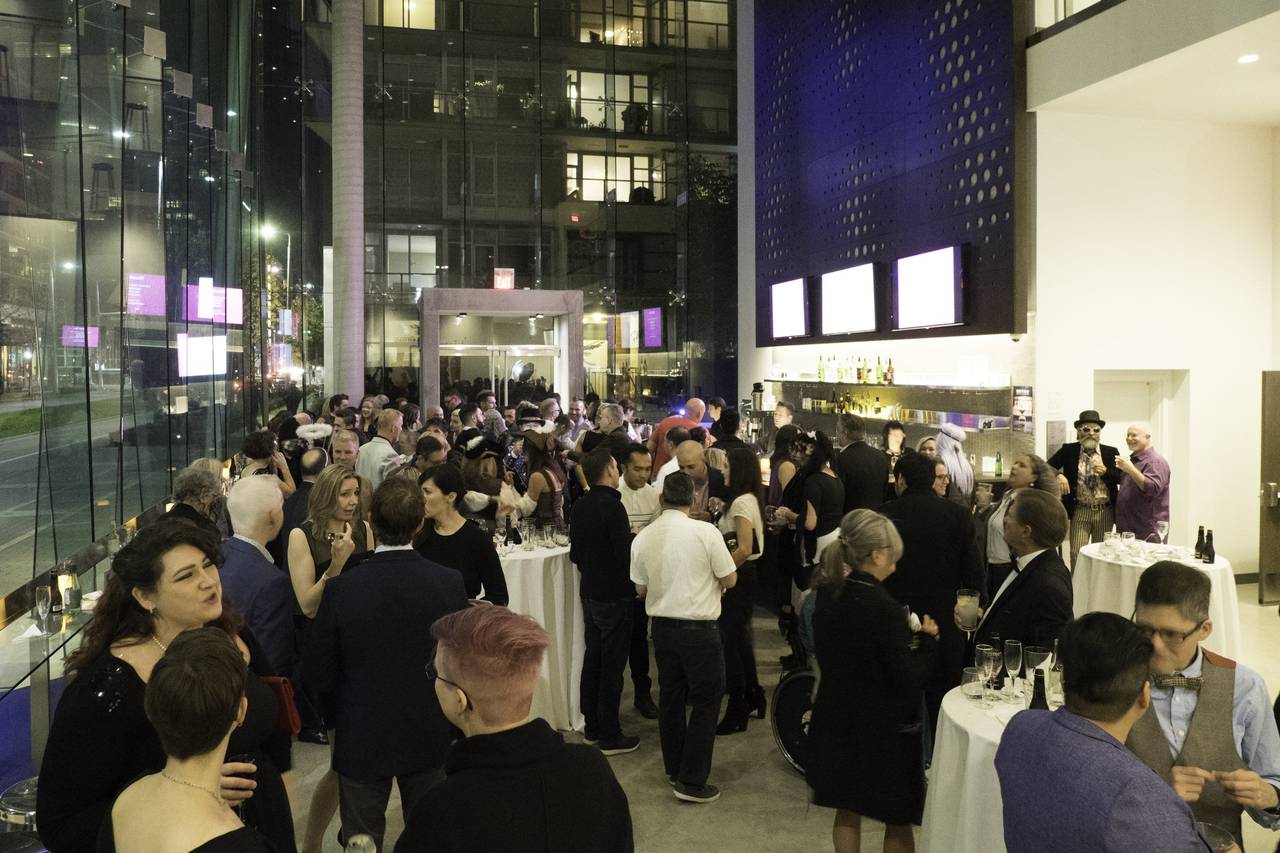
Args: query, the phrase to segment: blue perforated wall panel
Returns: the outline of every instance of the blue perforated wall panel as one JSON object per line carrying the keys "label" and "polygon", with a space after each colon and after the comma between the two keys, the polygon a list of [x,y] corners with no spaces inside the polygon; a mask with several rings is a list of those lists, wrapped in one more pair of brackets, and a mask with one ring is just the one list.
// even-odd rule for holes
{"label": "blue perforated wall panel", "polygon": [[770,344],[768,288],[772,283],[805,275],[813,276],[866,261],[884,261],[953,244],[970,243],[964,328],[951,331],[962,335],[1014,330],[1014,39],[1010,0],[758,0],[756,12],[757,272],[758,344]]}

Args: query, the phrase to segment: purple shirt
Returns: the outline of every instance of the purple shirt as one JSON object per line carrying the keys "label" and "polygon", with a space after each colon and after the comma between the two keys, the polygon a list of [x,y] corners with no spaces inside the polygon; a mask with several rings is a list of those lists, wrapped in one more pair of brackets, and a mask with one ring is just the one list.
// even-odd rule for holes
{"label": "purple shirt", "polygon": [[1149,447],[1147,449],[1131,455],[1130,459],[1147,481],[1140,487],[1128,474],[1124,474],[1119,486],[1115,516],[1116,529],[1121,532],[1132,532],[1140,542],[1156,532],[1156,521],[1169,521],[1169,499],[1170,469],[1166,460]]}
{"label": "purple shirt", "polygon": [[995,760],[1001,788],[1005,842],[1008,853],[1131,853],[1135,851],[1160,851],[1164,853],[1205,853],[1209,848],[1199,835],[1192,812],[1173,790],[1121,743],[1093,723],[1062,708],[1055,712],[1029,710],[1016,714],[1006,726]]}

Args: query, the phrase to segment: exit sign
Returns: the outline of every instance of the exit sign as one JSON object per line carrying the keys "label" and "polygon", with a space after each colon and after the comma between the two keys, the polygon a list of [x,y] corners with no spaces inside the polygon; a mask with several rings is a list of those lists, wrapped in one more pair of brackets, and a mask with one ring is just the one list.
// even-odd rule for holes
{"label": "exit sign", "polygon": [[493,285],[494,289],[500,289],[513,290],[515,287],[515,272],[514,268],[494,268],[494,281]]}

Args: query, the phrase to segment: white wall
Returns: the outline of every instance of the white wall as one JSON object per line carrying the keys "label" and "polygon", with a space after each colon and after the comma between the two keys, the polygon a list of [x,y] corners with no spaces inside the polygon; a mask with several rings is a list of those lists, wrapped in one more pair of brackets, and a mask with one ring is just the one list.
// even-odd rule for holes
{"label": "white wall", "polygon": [[[1182,518],[1173,517],[1171,539],[1185,541],[1199,523],[1215,529],[1215,539],[1238,572],[1255,572],[1258,564],[1258,484],[1260,433],[1260,372],[1277,364],[1273,345],[1280,322],[1274,295],[1277,285],[1277,149],[1271,129],[1131,119],[1045,111],[1037,115],[1037,388],[1053,389],[1047,407],[1068,420],[1092,404],[1095,370],[1187,370],[1190,413],[1188,470],[1173,470],[1172,488],[1191,496]],[[1044,447],[1043,420],[1039,420],[1037,440]]]}
{"label": "white wall", "polygon": [[738,269],[738,390],[731,400],[749,397],[752,383],[767,377],[768,363],[766,354],[755,346],[756,334],[756,186],[755,173],[754,0],[739,0],[737,7],[737,82],[738,208],[737,215],[738,237],[737,251]]}

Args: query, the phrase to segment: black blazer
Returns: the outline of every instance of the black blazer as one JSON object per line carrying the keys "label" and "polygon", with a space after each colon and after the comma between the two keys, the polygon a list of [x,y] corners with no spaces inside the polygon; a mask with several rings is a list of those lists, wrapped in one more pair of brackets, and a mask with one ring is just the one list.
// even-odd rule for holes
{"label": "black blazer", "polygon": [[847,513],[854,509],[875,509],[883,503],[890,470],[890,460],[886,454],[863,441],[857,441],[844,448],[839,454],[836,467],[844,488],[844,512]]}
{"label": "black blazer", "polygon": [[373,781],[442,767],[452,731],[439,707],[434,688],[425,671],[434,651],[430,628],[438,618],[468,606],[462,574],[426,560],[412,550],[375,553],[328,582],[308,640],[303,669],[305,682],[320,696],[326,720],[336,720],[337,737],[332,769],[358,781]]}
{"label": "black blazer", "polygon": [[488,851],[523,853],[632,853],[633,833],[627,798],[608,762],[595,747],[568,743],[540,717],[513,730],[461,739],[450,750],[445,767],[446,776],[415,804],[395,849],[396,853],[473,853]]}
{"label": "black blazer", "polygon": [[1073,598],[1071,577],[1058,551],[1051,547],[1039,555],[1014,577],[1007,589],[991,604],[974,636],[975,643],[988,643],[995,634],[1003,640],[1019,640],[1024,644],[1051,647],[1073,615]]}
{"label": "black blazer", "polygon": [[896,499],[883,505],[879,511],[894,522],[903,540],[904,552],[894,573],[884,581],[885,589],[897,600],[912,607],[945,605],[945,611],[929,612],[941,626],[951,622],[956,590],[961,588],[984,589],[985,568],[976,545],[973,516],[962,507],[937,495],[930,489],[909,489]]}
{"label": "black blazer", "polygon": [[[1069,492],[1061,498],[1069,517],[1073,515],[1077,499],[1076,493],[1078,486],[1078,470],[1080,458],[1080,444],[1074,441],[1059,448],[1047,461],[1050,466],[1060,471],[1069,483]],[[1107,486],[1111,507],[1116,505],[1118,486],[1125,475],[1116,466],[1116,459],[1119,454],[1118,448],[1101,444],[1099,448],[1106,471],[1103,478]]]}

